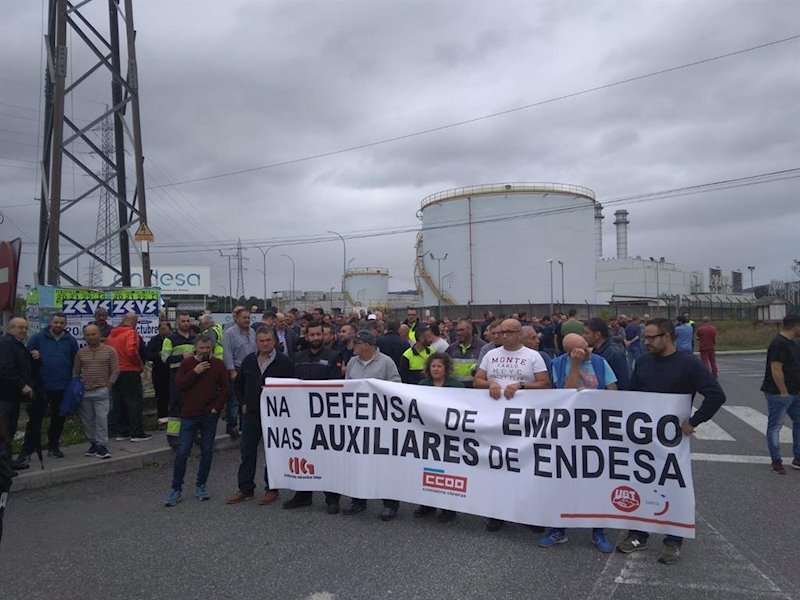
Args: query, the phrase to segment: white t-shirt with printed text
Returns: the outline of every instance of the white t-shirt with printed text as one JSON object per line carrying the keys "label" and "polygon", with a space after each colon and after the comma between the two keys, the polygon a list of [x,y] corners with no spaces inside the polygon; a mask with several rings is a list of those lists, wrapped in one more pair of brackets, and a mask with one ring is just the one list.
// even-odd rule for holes
{"label": "white t-shirt with printed text", "polygon": [[535,373],[546,372],[547,367],[539,352],[524,346],[515,351],[509,351],[500,346],[486,353],[479,367],[486,371],[488,382],[498,382],[502,388],[512,383],[524,382],[531,383],[535,381]]}

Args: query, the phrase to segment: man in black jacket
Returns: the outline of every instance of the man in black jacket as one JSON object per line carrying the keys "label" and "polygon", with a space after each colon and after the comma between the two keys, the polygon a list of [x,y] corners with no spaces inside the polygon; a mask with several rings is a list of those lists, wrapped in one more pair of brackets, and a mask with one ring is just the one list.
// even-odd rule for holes
{"label": "man in black jacket", "polygon": [[6,334],[0,338],[0,436],[4,440],[0,447],[0,456],[9,460],[11,466],[16,470],[26,469],[29,465],[12,460],[12,450],[11,443],[17,428],[21,401],[29,402],[33,400],[35,392],[35,373],[32,358],[24,342],[27,338],[28,324],[24,318],[12,318],[9,323]]}
{"label": "man in black jacket", "polygon": [[[646,322],[643,337],[646,354],[637,359],[629,390],[634,391],[679,394],[686,394],[692,397],[699,392],[703,397],[703,402],[690,418],[680,425],[684,435],[692,435],[698,426],[712,418],[726,400],[726,396],[719,384],[698,358],[689,353],[677,352],[675,344],[675,331],[673,323],[669,319],[657,318]],[[664,564],[673,564],[678,561],[683,538],[673,535],[665,535],[663,549],[657,561]],[[646,548],[649,533],[631,530],[624,541],[617,544],[617,550],[626,554]]]}
{"label": "man in black jacket", "polygon": [[623,348],[609,339],[609,328],[605,321],[599,318],[591,318],[585,323],[583,337],[592,348],[594,354],[602,357],[608,362],[617,378],[617,388],[623,391],[629,389],[629,377],[626,354]]}
{"label": "man in black jacket", "polygon": [[168,321],[161,321],[159,325],[158,334],[150,339],[146,347],[146,360],[152,361],[151,380],[154,388],[159,429],[164,429],[169,415],[170,385],[170,367],[160,358],[164,339],[171,334],[172,329]]}
{"label": "man in black jacket", "polygon": [[[237,377],[234,382],[237,387],[239,397],[242,401],[241,412],[241,437],[240,442],[241,462],[238,472],[238,491],[227,499],[227,504],[236,504],[253,498],[255,489],[255,475],[259,444],[262,439],[262,430],[260,410],[260,401],[263,385],[266,378],[295,378],[294,365],[286,355],[276,350],[276,337],[274,329],[263,327],[256,332],[256,352],[248,355],[243,360]],[[279,490],[270,488],[266,464],[264,468],[265,492],[258,503],[263,505],[274,502],[279,496]]]}
{"label": "man in black jacket", "polygon": [[[323,338],[323,325],[317,321],[312,321],[307,325],[306,338],[309,348],[296,354],[294,366],[295,376],[301,379],[318,381],[322,380],[341,379],[341,359],[339,354],[333,350],[324,347]],[[297,491],[293,498],[283,503],[283,509],[293,509],[312,505],[312,491]],[[339,513],[340,493],[324,492],[325,496],[328,514],[334,515]]]}
{"label": "man in black jacket", "polygon": [[399,370],[402,356],[405,351],[409,349],[409,344],[399,336],[400,321],[394,320],[389,320],[386,325],[386,333],[378,337],[377,342],[378,347],[382,353],[392,358]]}

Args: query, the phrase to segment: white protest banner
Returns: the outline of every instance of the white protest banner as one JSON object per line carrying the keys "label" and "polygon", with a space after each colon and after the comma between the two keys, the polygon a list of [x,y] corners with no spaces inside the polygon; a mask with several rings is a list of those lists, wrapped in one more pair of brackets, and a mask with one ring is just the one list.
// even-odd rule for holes
{"label": "white protest banner", "polygon": [[532,525],[636,529],[694,538],[695,520],[689,441],[683,437],[680,423],[689,416],[691,404],[689,396],[600,390],[523,390],[511,400],[492,400],[487,391],[407,385],[375,380],[317,381],[267,379],[261,399],[262,423],[270,481],[278,488],[332,491],[359,498],[388,498]]}

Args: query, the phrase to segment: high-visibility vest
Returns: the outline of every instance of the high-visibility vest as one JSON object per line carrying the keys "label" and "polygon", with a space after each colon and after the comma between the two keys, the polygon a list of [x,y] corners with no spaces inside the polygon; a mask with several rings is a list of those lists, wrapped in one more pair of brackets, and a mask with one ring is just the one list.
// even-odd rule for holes
{"label": "high-visibility vest", "polygon": [[222,344],[223,330],[221,324],[214,324],[213,326],[201,333],[210,337],[214,340],[214,344],[213,353],[215,358],[222,360],[223,356],[223,348]]}
{"label": "high-visibility vest", "polygon": [[402,356],[408,360],[410,371],[424,371],[425,365],[428,357],[435,352],[431,347],[427,346],[420,352],[417,352],[413,346],[404,352]]}

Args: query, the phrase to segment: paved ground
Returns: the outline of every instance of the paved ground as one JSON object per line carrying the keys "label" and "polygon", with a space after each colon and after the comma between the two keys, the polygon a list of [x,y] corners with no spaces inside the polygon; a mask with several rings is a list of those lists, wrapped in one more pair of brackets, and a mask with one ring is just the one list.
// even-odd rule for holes
{"label": "paved ground", "polygon": [[[211,479],[212,500],[203,504],[189,496],[175,508],[166,509],[160,504],[169,487],[170,465],[157,465],[125,473],[12,494],[6,521],[6,536],[0,549],[0,590],[3,598],[116,598],[227,598],[262,597],[280,599],[515,599],[528,598],[725,600],[800,599],[800,576],[793,547],[800,538],[800,521],[794,513],[800,486],[800,470],[779,476],[772,473],[765,458],[763,435],[741,417],[753,420],[754,413],[738,409],[720,413],[714,439],[697,440],[692,447],[700,460],[693,462],[697,499],[698,539],[686,542],[681,563],[670,568],[655,563],[659,540],[651,540],[651,549],[632,555],[601,555],[588,543],[588,531],[571,531],[570,543],[547,551],[535,547],[536,534],[522,526],[510,525],[496,534],[486,532],[482,518],[463,515],[447,525],[412,518],[413,506],[403,505],[395,523],[378,521],[379,503],[373,502],[368,513],[352,517],[325,515],[321,496],[311,508],[284,512],[279,504],[263,507],[253,502],[226,507],[223,497],[234,490],[238,453],[230,450],[217,453]],[[758,378],[763,369],[763,355],[720,358],[721,380],[729,396],[729,407],[744,407],[764,413]]]}

